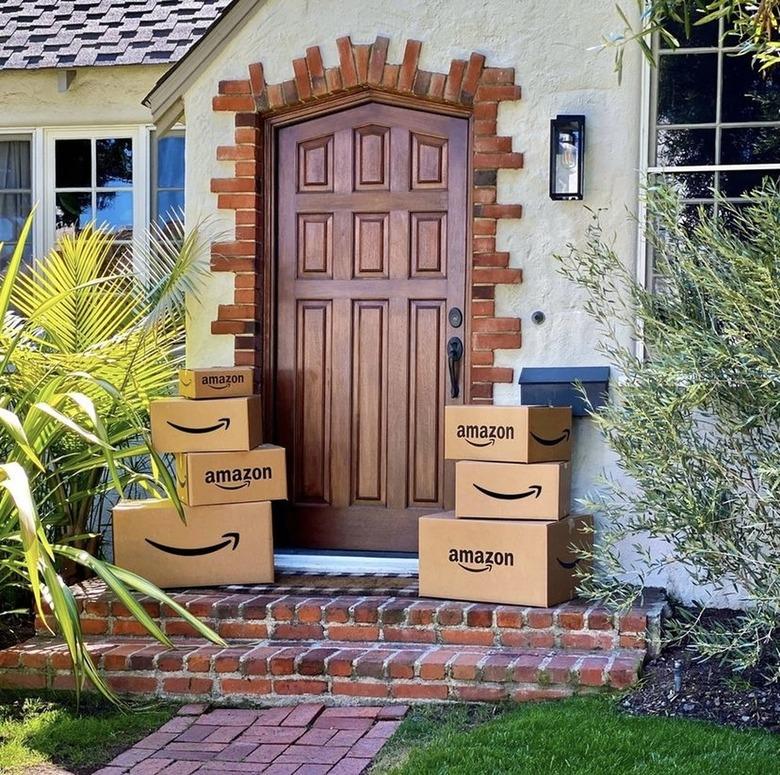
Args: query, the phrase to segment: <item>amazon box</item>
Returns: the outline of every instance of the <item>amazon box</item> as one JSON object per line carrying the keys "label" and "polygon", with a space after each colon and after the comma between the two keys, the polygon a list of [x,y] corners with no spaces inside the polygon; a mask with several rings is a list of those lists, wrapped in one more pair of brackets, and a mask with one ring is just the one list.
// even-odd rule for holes
{"label": "amazon box", "polygon": [[571,480],[571,464],[567,462],[524,464],[475,461],[460,461],[456,463],[455,506],[456,517],[556,520],[567,516],[569,512]]}
{"label": "amazon box", "polygon": [[218,398],[249,396],[253,391],[253,367],[226,367],[224,368],[185,369],[179,370],[179,392],[180,396],[191,399]]}
{"label": "amazon box", "polygon": [[171,500],[150,499],[135,501],[122,500],[113,508],[113,530],[114,564],[145,577],[162,588],[274,582],[274,575],[271,506],[268,502],[211,506],[185,507],[186,525],[181,519]]}
{"label": "amazon box", "polygon": [[446,459],[530,463],[556,461],[568,461],[571,456],[571,438],[572,416],[571,407],[454,405],[445,407],[445,455]]}
{"label": "amazon box", "polygon": [[285,462],[285,450],[281,447],[268,444],[246,452],[209,452],[181,453],[176,456],[176,482],[178,495],[183,502],[192,506],[213,504],[279,500],[287,498],[287,484]]}
{"label": "amazon box", "polygon": [[578,560],[572,550],[572,545],[583,548],[592,546],[592,534],[582,530],[593,523],[591,516],[572,516],[554,522],[456,519],[451,511],[421,518],[419,522],[419,590],[422,597],[436,597],[468,601],[536,606],[551,606],[573,598],[576,586],[576,570],[584,561]]}
{"label": "amazon box", "polygon": [[165,398],[152,401],[150,407],[152,442],[157,452],[192,452],[221,450],[228,451],[248,451],[262,443],[261,422],[262,411],[260,395],[254,395],[245,397],[192,401],[182,398]]}

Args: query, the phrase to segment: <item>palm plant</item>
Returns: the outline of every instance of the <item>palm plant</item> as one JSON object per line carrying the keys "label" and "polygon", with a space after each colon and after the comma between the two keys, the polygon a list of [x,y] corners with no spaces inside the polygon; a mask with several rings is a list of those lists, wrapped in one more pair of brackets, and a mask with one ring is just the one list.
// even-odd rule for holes
{"label": "palm plant", "polygon": [[165,603],[183,616],[205,637],[220,644],[222,640],[159,589],[136,575],[95,557],[87,548],[95,548],[95,536],[89,533],[91,517],[102,507],[103,497],[118,497],[139,489],[154,497],[169,496],[178,504],[171,475],[152,447],[146,426],[148,398],[169,392],[183,356],[184,294],[195,291],[204,273],[197,230],[185,236],[156,228],[135,250],[147,271],[144,278],[122,264],[109,233],[99,228],[89,228],[78,235],[63,238],[57,248],[35,264],[23,268],[22,255],[33,216],[29,216],[0,285],[0,458],[0,583],[0,599],[17,588],[31,593],[36,611],[50,629],[57,628],[68,646],[79,688],[88,678],[102,693],[117,701],[94,666],[81,632],[76,604],[67,579],[77,567],[99,576],[154,638],[170,646],[168,639],[131,593],[136,592]]}

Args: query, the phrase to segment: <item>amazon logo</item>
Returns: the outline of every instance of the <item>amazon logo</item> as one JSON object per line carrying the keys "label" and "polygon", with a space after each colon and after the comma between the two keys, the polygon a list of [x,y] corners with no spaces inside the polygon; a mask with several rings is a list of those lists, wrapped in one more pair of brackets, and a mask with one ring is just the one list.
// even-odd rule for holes
{"label": "amazon logo", "polygon": [[233,491],[250,486],[253,482],[273,479],[273,471],[271,466],[258,466],[228,469],[207,470],[204,475],[205,484],[214,485],[224,490]]}
{"label": "amazon logo", "polygon": [[541,485],[532,485],[525,491],[517,493],[502,493],[490,490],[472,482],[472,486],[479,492],[488,497],[499,500],[515,501],[531,497],[538,499],[541,495],[543,489]]}
{"label": "amazon logo", "polygon": [[211,433],[218,430],[227,430],[230,426],[230,417],[219,418],[218,422],[213,425],[202,427],[197,427],[181,425],[170,420],[166,421],[169,426],[182,433],[195,434],[202,434]]}
{"label": "amazon logo", "polygon": [[148,538],[144,540],[154,548],[165,553],[181,557],[193,557],[209,555],[219,551],[227,547],[232,543],[232,551],[236,550],[239,544],[240,536],[239,532],[229,532],[222,535],[223,541],[209,546],[201,547],[187,548],[170,546],[160,543]]}
{"label": "amazon logo", "polygon": [[462,569],[471,573],[491,572],[494,566],[514,566],[514,556],[512,552],[491,551],[451,548],[448,554],[449,562],[456,564]]}
{"label": "amazon logo", "polygon": [[456,437],[464,440],[473,447],[483,448],[494,445],[497,440],[513,440],[515,436],[515,430],[513,426],[504,426],[471,424],[467,425],[459,424],[456,429]]}
{"label": "amazon logo", "polygon": [[535,441],[543,446],[552,447],[566,441],[570,438],[570,429],[565,429],[561,435],[553,439],[546,439],[532,432],[530,434]]}

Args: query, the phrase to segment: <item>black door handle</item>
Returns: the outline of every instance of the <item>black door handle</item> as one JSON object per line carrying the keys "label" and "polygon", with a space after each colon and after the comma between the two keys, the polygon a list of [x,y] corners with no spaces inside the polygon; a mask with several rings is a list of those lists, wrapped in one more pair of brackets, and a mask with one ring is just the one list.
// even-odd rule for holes
{"label": "black door handle", "polygon": [[459,395],[459,381],[458,377],[459,369],[459,364],[463,355],[463,345],[462,340],[458,337],[454,336],[449,339],[447,346],[448,363],[451,388],[451,397],[456,399]]}

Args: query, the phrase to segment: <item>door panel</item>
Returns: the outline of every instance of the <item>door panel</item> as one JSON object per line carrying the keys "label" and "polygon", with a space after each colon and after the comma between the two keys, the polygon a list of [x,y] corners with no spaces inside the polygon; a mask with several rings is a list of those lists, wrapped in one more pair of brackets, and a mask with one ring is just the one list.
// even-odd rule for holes
{"label": "door panel", "polygon": [[280,129],[278,136],[278,242],[275,397],[275,439],[288,448],[291,501],[277,528],[281,546],[382,551],[416,551],[418,516],[452,505],[452,474],[443,463],[443,406],[450,400],[446,355],[447,338],[466,334],[449,327],[447,313],[452,306],[465,307],[465,281],[468,123],[465,119],[370,103]]}

